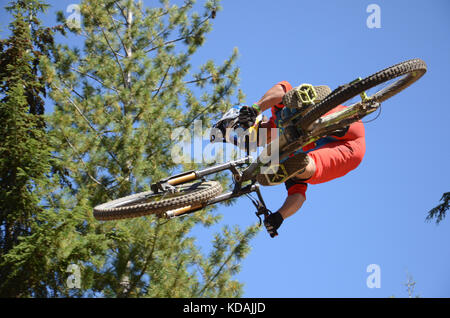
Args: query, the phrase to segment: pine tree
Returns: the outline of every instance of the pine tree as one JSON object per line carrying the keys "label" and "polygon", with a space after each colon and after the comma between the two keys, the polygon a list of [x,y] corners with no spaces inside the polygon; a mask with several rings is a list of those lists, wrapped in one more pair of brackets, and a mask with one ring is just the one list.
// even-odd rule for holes
{"label": "pine tree", "polygon": [[49,49],[53,43],[52,30],[41,28],[36,15],[45,10],[46,5],[38,0],[15,1],[5,8],[11,13],[14,19],[10,25],[11,36],[0,42],[0,119],[1,123],[0,128],[0,296],[16,296],[21,294],[21,283],[25,281],[29,274],[24,268],[19,271],[14,263],[6,260],[14,254],[13,250],[20,245],[21,239],[32,234],[33,221],[42,210],[39,193],[47,185],[47,175],[50,170],[50,151],[45,128],[44,112],[45,82],[40,75],[38,64],[42,55],[50,55]]}
{"label": "pine tree", "polygon": [[[221,216],[204,210],[186,218],[167,221],[151,216],[128,220],[100,223],[92,217],[92,208],[97,204],[132,193],[148,190],[150,183],[179,170],[199,168],[199,164],[192,163],[178,164],[171,161],[171,132],[177,127],[191,128],[194,120],[200,119],[205,127],[222,112],[242,100],[242,94],[236,91],[239,70],[234,65],[237,55],[237,50],[220,66],[209,60],[195,72],[191,70],[190,60],[199,47],[204,43],[206,35],[211,29],[211,20],[220,8],[217,2],[206,1],[202,15],[193,12],[194,1],[188,0],[180,7],[163,0],[160,7],[145,8],[142,3],[129,0],[90,1],[82,1],[80,8],[83,23],[79,28],[70,23],[71,38],[77,35],[83,39],[83,48],[59,45],[55,54],[57,61],[43,60],[45,76],[52,88],[51,96],[56,106],[48,122],[56,159],[55,168],[64,178],[64,186],[45,201],[54,203],[49,210],[60,209],[59,214],[47,212],[54,219],[64,212],[68,219],[63,224],[65,237],[61,237],[60,245],[52,259],[59,267],[55,270],[59,279],[53,289],[55,295],[123,297],[221,297],[242,295],[242,285],[232,278],[239,269],[240,260],[249,252],[249,241],[258,231],[254,225],[243,231],[236,227],[232,230],[226,226],[215,236],[209,255],[203,255],[190,231],[197,225],[209,226],[219,222]],[[76,262],[81,268],[82,287],[77,291],[67,291],[61,282],[69,262]]]}

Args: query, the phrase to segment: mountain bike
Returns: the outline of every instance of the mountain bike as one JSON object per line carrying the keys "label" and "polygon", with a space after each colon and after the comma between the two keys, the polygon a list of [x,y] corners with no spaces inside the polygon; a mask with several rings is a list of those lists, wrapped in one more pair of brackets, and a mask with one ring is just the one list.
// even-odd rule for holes
{"label": "mountain bike", "polygon": [[[296,151],[309,144],[338,131],[374,112],[381,107],[381,103],[395,95],[412,84],[424,75],[427,69],[426,63],[420,59],[411,59],[386,68],[363,79],[359,78],[336,88],[317,103],[317,93],[311,84],[303,84],[298,88],[297,95],[308,108],[300,110],[284,107],[281,118],[279,137],[267,144],[259,156],[255,159],[248,155],[250,150],[246,150],[247,157],[195,171],[187,171],[152,183],[149,191],[133,194],[94,207],[94,217],[98,220],[111,220],[136,217],[151,214],[168,219],[185,216],[215,204],[246,195],[255,206],[257,216],[261,222],[261,215],[265,218],[272,213],[266,206],[260,191],[260,185],[255,181],[262,168],[273,168],[273,178],[283,175],[282,162]],[[222,187],[219,182],[205,179],[225,170],[231,171],[233,184],[228,192],[222,194]],[[225,114],[221,129],[236,128],[236,111]],[[276,147],[279,152],[279,164],[275,167],[269,166],[271,161],[267,159]],[[330,111],[338,105],[348,106],[342,110],[326,115]],[[268,232],[272,238],[279,234],[276,231]],[[224,137],[223,142],[237,143]],[[257,198],[251,197],[251,193],[256,193]]]}

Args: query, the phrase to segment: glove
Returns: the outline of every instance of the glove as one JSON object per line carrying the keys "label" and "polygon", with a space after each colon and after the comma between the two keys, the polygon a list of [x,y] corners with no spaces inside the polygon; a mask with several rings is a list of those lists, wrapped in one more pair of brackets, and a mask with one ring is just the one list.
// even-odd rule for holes
{"label": "glove", "polygon": [[272,238],[273,237],[277,234],[275,234],[276,230],[280,227],[283,222],[284,219],[283,218],[279,212],[275,212],[277,213],[273,213],[267,216],[264,221],[264,225]]}
{"label": "glove", "polygon": [[240,126],[244,128],[245,129],[247,129],[252,126],[255,122],[257,115],[258,117],[259,111],[259,105],[258,107],[255,103],[253,106],[242,106],[239,113],[239,117],[238,119]]}

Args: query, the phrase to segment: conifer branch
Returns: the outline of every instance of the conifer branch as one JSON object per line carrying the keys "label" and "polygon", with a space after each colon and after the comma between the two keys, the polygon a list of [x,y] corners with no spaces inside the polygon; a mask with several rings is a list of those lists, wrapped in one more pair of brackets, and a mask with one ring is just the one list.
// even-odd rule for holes
{"label": "conifer branch", "polygon": [[66,88],[68,88],[70,90],[81,99],[83,100],[87,99],[78,92],[70,85],[65,81],[61,78],[60,80],[62,81]]}
{"label": "conifer branch", "polygon": [[[201,78],[196,80],[186,81],[182,83],[184,84],[191,84],[200,82],[209,80],[210,79],[214,77],[212,75],[204,78]],[[153,89],[152,92],[155,92],[161,89],[161,87],[156,88],[158,89]],[[166,88],[170,87],[170,85],[166,85],[162,87],[162,89],[166,89]]]}
{"label": "conifer branch", "polygon": [[118,1],[114,1],[114,4],[118,7],[120,12],[121,12],[122,16],[126,21],[127,17],[125,13],[123,8],[118,4]]}
{"label": "conifer branch", "polygon": [[117,93],[119,92],[116,88],[107,86],[103,81],[90,74],[85,72],[81,72],[81,71],[73,67],[69,67],[72,68],[70,69],[80,74],[88,77],[94,80],[103,86],[116,92]]}
{"label": "conifer branch", "polygon": [[450,192],[445,192],[442,196],[440,200],[440,201],[444,202],[442,203],[432,209],[428,212],[428,216],[426,217],[426,221],[430,221],[434,218],[436,218],[436,224],[439,224],[445,217],[447,212],[450,208]]}
{"label": "conifer branch", "polygon": [[210,285],[218,276],[222,271],[226,265],[230,262],[234,255],[234,253],[237,249],[237,245],[238,246],[242,243],[236,245],[236,247],[232,250],[227,258],[213,276],[206,282],[204,286],[199,293],[199,296],[201,296]]}
{"label": "conifer branch", "polygon": [[[157,39],[163,34],[170,30],[170,25],[169,25],[165,28],[154,37],[146,46],[146,47],[149,46]],[[179,11],[185,11],[188,7],[192,7],[192,2],[190,2],[186,1],[184,5],[179,8]],[[167,11],[163,11],[163,13],[157,16],[156,19],[160,19],[163,16],[169,13],[169,11],[165,10]]]}
{"label": "conifer branch", "polygon": [[[172,292],[176,290],[176,288],[178,281],[179,276],[180,275],[175,275],[174,281],[170,289],[168,290]],[[176,267],[176,269],[175,273],[178,274],[180,270],[182,267],[183,263],[181,262],[179,262]],[[167,296],[177,297],[177,295],[170,295],[170,294]]]}
{"label": "conifer branch", "polygon": [[[70,97],[66,96],[65,97],[70,104],[74,107],[79,114],[87,124],[91,130],[95,132],[97,135],[97,136],[99,135],[97,130],[96,129],[87,118],[78,106]],[[63,90],[59,87],[56,86],[57,90],[64,94]]]}
{"label": "conifer branch", "polygon": [[[171,67],[171,65],[169,65],[162,79],[158,88],[158,89],[151,91],[154,92],[155,92],[151,98],[153,100],[159,92],[161,89],[166,79],[168,74]],[[143,112],[143,109],[141,109],[136,115],[133,120],[133,124],[139,119]]]}
{"label": "conifer branch", "polygon": [[[100,140],[103,145],[106,146],[103,142],[103,137],[91,123],[83,113],[81,110],[71,98],[67,96],[64,97],[69,101],[69,102],[76,110],[88,125],[89,127],[96,135]],[[107,152],[116,163],[121,167],[120,163],[117,159],[115,155],[109,150],[107,150]],[[60,87],[55,86],[60,92],[64,94]]]}
{"label": "conifer branch", "polygon": [[[127,49],[126,45],[125,45],[123,40],[118,31],[115,22],[116,18],[115,20],[107,7],[107,9],[108,13],[110,18],[113,25],[113,30],[114,28],[115,33],[119,40],[122,46],[125,53],[127,53]],[[125,23],[121,22],[122,23],[125,25],[126,25]]]}
{"label": "conifer branch", "polygon": [[211,15],[210,15],[198,24],[194,30],[194,28],[186,35],[182,37],[180,37],[176,39],[165,42],[162,45],[151,48],[145,51],[144,52],[144,53],[148,53],[150,52],[166,46],[170,44],[178,42],[186,39],[192,36],[193,33],[198,30],[199,27],[208,21],[211,17]]}
{"label": "conifer branch", "polygon": [[215,76],[210,75],[212,76],[204,77],[206,78],[201,78],[194,80],[189,81],[185,81],[184,84],[191,84],[200,82],[209,80],[210,79],[214,77]]}
{"label": "conifer branch", "polygon": [[97,20],[95,16],[91,11],[92,18],[96,21],[101,32],[110,50],[114,56],[115,60],[121,71],[121,73],[123,80],[124,87],[127,88],[127,85],[126,76],[120,61],[119,56],[123,58],[125,57],[120,54],[113,49],[111,44],[105,32],[103,27],[101,27],[101,24]]}
{"label": "conifer branch", "polygon": [[[122,66],[119,58],[119,54],[113,49],[102,27],[100,27],[100,29],[104,37],[104,38],[108,45],[115,58],[116,62],[120,69],[124,84],[124,87],[127,88],[127,82],[125,73]],[[121,57],[123,57],[122,55]]]}
{"label": "conifer branch", "polygon": [[[204,108],[188,122],[189,123],[182,125],[187,128],[189,126],[199,117],[212,107],[216,105],[218,101],[222,99],[227,94],[228,94],[233,84],[230,82],[228,86],[227,85],[221,94],[220,92],[220,95],[215,97],[212,102],[208,106]],[[175,127],[178,128],[182,126],[180,126]]]}
{"label": "conifer branch", "polygon": [[139,281],[140,281],[147,270],[148,266],[150,262],[153,258],[153,255],[156,248],[157,239],[159,234],[159,231],[162,226],[168,222],[165,222],[161,223],[158,217],[155,230],[153,237],[153,239],[152,246],[150,252],[147,257],[139,275],[134,279],[133,280],[129,289],[126,296],[128,297],[133,289],[134,289]]}
{"label": "conifer branch", "polygon": [[143,52],[146,53],[146,54],[157,49],[164,47],[170,44],[178,42],[188,38],[189,36],[190,38],[190,33],[188,36],[182,37],[172,40],[165,42],[162,45],[151,48]]}
{"label": "conifer branch", "polygon": [[[155,92],[157,93],[152,96],[152,99],[155,98],[161,89],[165,89],[169,87],[170,87],[170,85],[166,85],[162,86],[162,85],[164,81],[167,76],[169,69],[167,69],[167,71],[164,76],[163,80],[161,81],[160,86],[156,89],[154,89],[150,92]],[[209,80],[210,79],[214,77],[212,76],[207,76],[209,77],[201,78],[196,80],[186,81],[182,83],[184,84],[191,84]],[[144,110],[140,110],[133,120],[133,124],[138,120],[141,115],[143,111]]]}
{"label": "conifer branch", "polygon": [[203,295],[203,294],[208,286],[209,287],[210,283],[214,281],[222,271],[224,268],[231,260],[237,251],[243,247],[241,246],[245,246],[246,241],[252,236],[252,230],[249,228],[246,233],[245,232],[239,241],[239,242],[235,245],[233,249],[230,253],[228,257],[223,263],[217,271],[208,281],[204,286],[200,292],[199,295]]}
{"label": "conifer branch", "polygon": [[166,79],[168,74],[171,67],[171,65],[169,65],[162,79],[158,88],[154,94],[153,93],[152,99],[154,99],[159,93]]}
{"label": "conifer branch", "polygon": [[[64,138],[68,144],[71,149],[72,149],[74,153],[78,158],[84,167],[87,175],[89,176],[89,178],[97,184],[102,186],[105,190],[109,190],[104,185],[89,173],[87,165],[84,161],[79,153],[73,145],[69,140],[64,134],[62,134]],[[108,198],[109,196],[107,192]]]}

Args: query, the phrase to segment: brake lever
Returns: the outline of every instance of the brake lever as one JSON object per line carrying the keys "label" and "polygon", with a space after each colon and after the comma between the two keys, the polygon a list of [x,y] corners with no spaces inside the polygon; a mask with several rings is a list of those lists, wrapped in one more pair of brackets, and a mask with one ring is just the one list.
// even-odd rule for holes
{"label": "brake lever", "polygon": [[259,226],[263,225],[262,224],[262,220],[260,216],[262,213],[261,214],[258,210],[256,213],[255,211],[255,215],[258,217],[259,221]]}
{"label": "brake lever", "polygon": [[255,214],[258,218],[259,220],[259,226],[263,225],[262,224],[262,220],[260,216],[260,215],[264,215],[266,218],[266,214],[268,214],[267,209],[262,202],[255,200],[250,196],[247,195],[247,196],[251,201],[256,208],[257,209],[257,213],[256,211]]}
{"label": "brake lever", "polygon": [[[264,215],[264,222],[268,216],[273,213],[268,209],[267,209],[261,194],[259,190],[259,188],[257,188],[256,193],[257,191],[258,199],[260,200],[254,200],[251,196],[247,195],[247,196],[251,201],[253,203],[257,210],[255,213],[259,220],[259,226],[263,225],[263,221],[260,216],[260,215]],[[269,233],[272,238],[276,236],[278,236],[278,232],[275,230],[270,231],[268,230]]]}
{"label": "brake lever", "polygon": [[[260,215],[264,215],[264,222],[266,219],[272,212],[262,205],[260,205],[257,212],[255,212],[259,220],[259,226],[263,225],[262,224],[262,221]],[[273,238],[277,236],[278,236],[278,232],[275,230],[268,231],[269,235]],[[267,229],[266,225],[264,223],[264,225],[266,228]]]}

